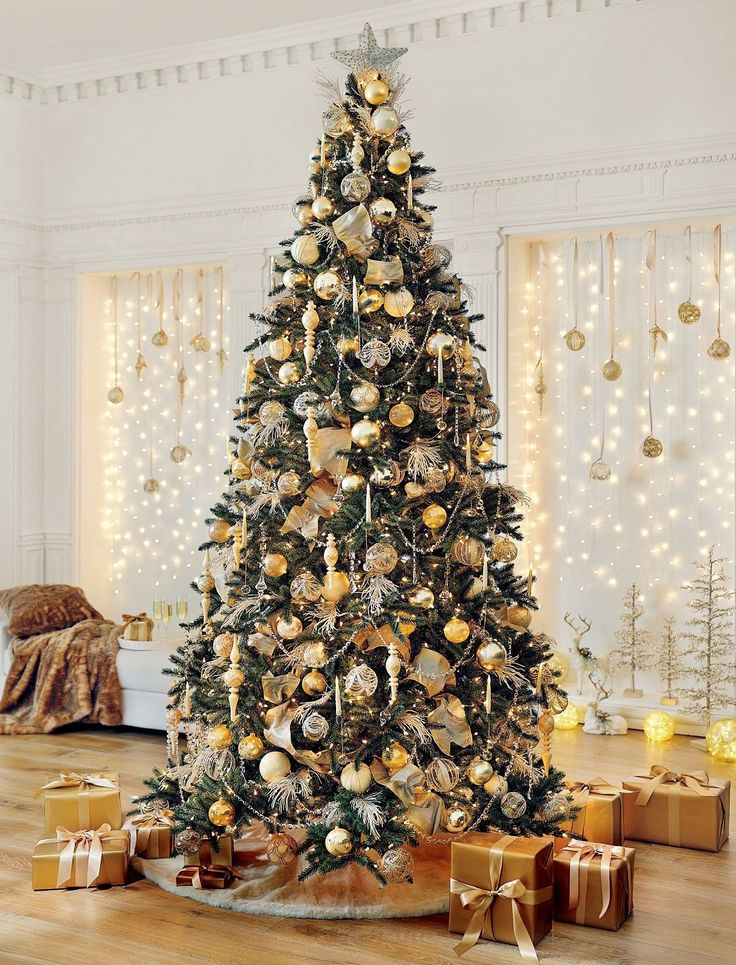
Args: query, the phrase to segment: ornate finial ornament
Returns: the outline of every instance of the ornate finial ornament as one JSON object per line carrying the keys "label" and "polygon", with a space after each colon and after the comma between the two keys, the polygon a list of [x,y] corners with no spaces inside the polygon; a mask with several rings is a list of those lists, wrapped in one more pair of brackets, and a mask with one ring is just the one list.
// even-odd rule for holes
{"label": "ornate finial ornament", "polygon": [[356,49],[335,51],[331,52],[331,56],[345,65],[355,74],[368,69],[383,70],[394,61],[407,52],[407,48],[382,48],[378,47],[375,36],[370,24],[366,23],[361,34],[359,45]]}

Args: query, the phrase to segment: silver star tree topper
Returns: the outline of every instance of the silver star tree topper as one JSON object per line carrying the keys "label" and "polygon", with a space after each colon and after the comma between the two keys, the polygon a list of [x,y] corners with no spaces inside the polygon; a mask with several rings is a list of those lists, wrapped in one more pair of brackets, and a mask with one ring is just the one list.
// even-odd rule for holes
{"label": "silver star tree topper", "polygon": [[331,56],[345,65],[355,74],[368,69],[375,69],[381,71],[394,61],[407,52],[407,48],[393,47],[380,48],[377,44],[376,39],[370,24],[366,23],[361,34],[359,45],[356,49],[348,50],[340,50],[331,52]]}

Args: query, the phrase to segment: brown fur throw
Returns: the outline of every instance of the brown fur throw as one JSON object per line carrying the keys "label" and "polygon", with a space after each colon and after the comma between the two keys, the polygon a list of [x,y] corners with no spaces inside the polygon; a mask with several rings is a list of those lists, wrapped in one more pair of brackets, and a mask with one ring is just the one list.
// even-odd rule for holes
{"label": "brown fur throw", "polygon": [[72,627],[23,639],[14,638],[13,659],[0,703],[0,733],[7,734],[47,733],[67,724],[77,722],[117,725],[122,722],[121,691],[116,669],[116,659],[122,627],[101,619],[86,619]]}
{"label": "brown fur throw", "polygon": [[80,588],[63,584],[28,584],[0,590],[0,608],[7,614],[9,631],[14,636],[25,637],[61,629],[92,618],[101,618],[101,614],[88,602],[84,593]]}

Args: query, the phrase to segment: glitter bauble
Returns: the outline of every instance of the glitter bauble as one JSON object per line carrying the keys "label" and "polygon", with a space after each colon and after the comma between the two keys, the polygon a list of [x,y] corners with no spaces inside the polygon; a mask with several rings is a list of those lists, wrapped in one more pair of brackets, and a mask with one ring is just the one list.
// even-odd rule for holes
{"label": "glitter bauble", "polygon": [[371,183],[368,177],[359,171],[353,171],[344,177],[341,182],[340,187],[341,193],[346,200],[356,203],[360,203],[368,197],[371,191]]}
{"label": "glitter bauble", "polygon": [[453,543],[451,549],[451,555],[452,559],[461,564],[466,566],[477,567],[481,566],[485,555],[485,546],[480,540],[467,534],[460,534]]}
{"label": "glitter bauble", "polygon": [[545,801],[537,811],[536,818],[542,822],[559,823],[569,820],[570,814],[570,804],[565,794],[553,794]]}
{"label": "glitter bauble", "polygon": [[290,584],[290,592],[293,597],[303,598],[309,602],[316,602],[319,598],[321,594],[321,589],[320,584],[316,577],[310,571],[305,571],[297,576]]}
{"label": "glitter bauble", "polygon": [[502,775],[497,773],[492,775],[488,781],[484,785],[484,790],[492,797],[499,797],[505,794],[508,790],[508,782]]}
{"label": "glitter bauble", "polygon": [[451,357],[455,350],[455,337],[448,333],[439,331],[432,334],[428,340],[426,346],[427,353],[432,357],[437,357],[441,350],[443,359],[447,360]]}
{"label": "glitter bauble", "polygon": [[305,675],[301,682],[302,688],[308,696],[313,696],[324,693],[327,687],[327,681],[324,675],[320,672],[316,670],[312,670]]}
{"label": "glitter bauble", "polygon": [[371,202],[369,209],[370,216],[374,223],[381,225],[389,224],[396,218],[396,206],[389,198],[379,197]]}
{"label": "glitter bauble", "polygon": [[328,657],[327,649],[325,643],[319,640],[315,640],[307,643],[304,647],[303,654],[303,662],[308,666],[314,668],[322,667],[326,664]]}
{"label": "glitter bauble", "polygon": [[229,746],[232,742],[232,734],[229,728],[225,725],[216,725],[207,731],[206,739],[209,747],[215,750],[221,750]]}
{"label": "glitter bauble", "polygon": [[217,799],[210,807],[208,811],[208,817],[211,823],[218,827],[226,827],[234,822],[236,814],[234,806],[229,802],[223,799]]}
{"label": "glitter bauble", "polygon": [[526,630],[530,626],[532,618],[532,612],[525,607],[520,605],[512,605],[507,607],[506,618],[508,622],[517,627],[521,627]]}
{"label": "glitter bauble", "polygon": [[440,505],[435,503],[429,505],[423,510],[422,517],[422,521],[428,528],[433,530],[441,528],[447,522],[447,511]]}
{"label": "glitter bauble", "polygon": [[266,850],[266,854],[270,862],[275,865],[280,866],[288,865],[295,860],[298,850],[298,845],[295,839],[291,836],[285,833],[275,833],[270,835],[269,841]]}
{"label": "glitter bauble", "polygon": [[678,316],[683,324],[689,325],[697,323],[700,319],[701,315],[701,311],[699,307],[688,299],[680,305],[678,309]]}
{"label": "glitter bauble", "polygon": [[494,542],[492,548],[492,553],[493,559],[499,562],[508,563],[513,561],[518,556],[518,550],[516,544],[510,539],[506,537],[501,537]]}
{"label": "glitter bauble", "polygon": [[272,340],[268,344],[268,352],[270,357],[278,361],[283,362],[291,356],[292,352],[292,346],[287,337],[280,337]]}
{"label": "glitter bauble", "polygon": [[395,548],[389,543],[376,543],[369,547],[365,555],[364,570],[371,575],[386,575],[394,570],[398,562],[398,554]]}
{"label": "glitter bauble", "polygon": [[442,793],[448,792],[456,786],[460,777],[460,770],[457,764],[451,760],[446,758],[435,758],[427,767],[425,771],[425,776],[426,784],[433,790]]}
{"label": "glitter bauble", "polygon": [[444,635],[448,641],[458,644],[467,640],[470,634],[470,628],[467,622],[457,617],[453,617],[445,626],[443,630]]}
{"label": "glitter bauble", "polygon": [[484,785],[490,780],[493,775],[493,767],[491,763],[477,757],[468,767],[467,772],[468,781],[477,786]]}
{"label": "glitter bauble", "polygon": [[311,203],[311,211],[314,217],[322,221],[332,216],[335,212],[335,207],[333,202],[329,197],[323,196],[319,196]]}
{"label": "glitter bauble", "polygon": [[279,476],[277,483],[277,489],[282,495],[291,496],[297,495],[300,491],[300,479],[299,474],[293,471],[288,471]]}
{"label": "glitter bauble", "polygon": [[339,827],[335,827],[327,835],[325,839],[325,847],[328,852],[334,856],[339,857],[344,857],[352,851],[353,845],[353,838],[349,831]]}
{"label": "glitter bauble", "polygon": [[602,370],[603,378],[609,381],[616,381],[621,377],[623,369],[620,363],[613,358],[612,358],[604,363]]}
{"label": "glitter bauble", "polygon": [[371,117],[371,125],[373,130],[378,136],[386,139],[391,138],[400,126],[400,120],[396,111],[391,107],[387,105],[381,105],[374,110]]}
{"label": "glitter bauble", "polygon": [[447,809],[443,817],[443,825],[448,832],[455,833],[459,833],[465,830],[471,819],[471,814],[469,810],[461,805],[455,804]]}
{"label": "glitter bauble", "polygon": [[719,337],[712,342],[707,351],[709,357],[715,360],[724,360],[729,358],[731,350],[729,343]]}
{"label": "glitter bauble", "polygon": [[181,464],[191,455],[191,451],[186,447],[180,444],[178,444],[171,448],[169,455],[172,461],[177,464]]}
{"label": "glitter bauble", "polygon": [[371,314],[379,310],[383,304],[383,295],[377,288],[368,288],[361,292],[358,299],[358,303],[359,311],[367,314]]}
{"label": "glitter bauble", "polygon": [[361,794],[366,792],[373,780],[371,771],[369,766],[363,763],[359,764],[349,763],[342,771],[340,777],[340,782],[345,789],[355,794]]}
{"label": "glitter bauble", "polygon": [[302,622],[298,617],[292,616],[290,620],[283,617],[279,618],[276,624],[276,631],[282,638],[291,640],[297,638],[302,631]]}
{"label": "glitter bauble", "polygon": [[329,724],[325,717],[318,713],[312,713],[305,718],[302,725],[302,732],[305,738],[310,741],[315,743],[323,740],[329,732]]}
{"label": "glitter bauble", "polygon": [[116,384],[108,391],[107,396],[109,402],[113,404],[120,404],[124,398],[124,393],[122,388]]}
{"label": "glitter bauble", "polygon": [[414,860],[408,849],[400,847],[390,849],[383,854],[380,861],[379,868],[380,872],[388,883],[400,883],[412,877],[414,866]]}
{"label": "glitter bauble", "polygon": [[408,499],[415,499],[419,498],[425,494],[425,488],[421,484],[411,481],[410,481],[405,484],[405,491]]}
{"label": "glitter bauble", "polygon": [[401,402],[393,406],[389,409],[388,417],[391,424],[397,427],[402,428],[408,427],[413,421],[415,417],[414,410],[407,403]]}
{"label": "glitter bauble", "polygon": [[642,454],[648,458],[657,458],[663,454],[663,446],[662,441],[651,435],[646,437],[642,445]]}
{"label": "glitter bauble", "polygon": [[573,328],[564,335],[564,340],[569,350],[576,352],[581,350],[585,346],[586,340],[585,335],[578,328]]}
{"label": "glitter bauble", "polygon": [[160,491],[160,483],[156,478],[150,477],[144,481],[143,487],[143,491],[148,494],[154,494]]}
{"label": "glitter bauble", "polygon": [[606,481],[610,479],[612,471],[609,465],[600,458],[594,461],[590,466],[589,475],[592,481]]}
{"label": "glitter bauble", "polygon": [[507,659],[507,655],[503,646],[495,641],[490,640],[486,640],[478,646],[476,653],[476,659],[481,668],[487,672],[489,672],[503,668]]}
{"label": "glitter bauble", "polygon": [[259,772],[261,776],[267,783],[271,783],[280,780],[291,772],[291,763],[289,757],[281,751],[270,751],[261,758],[259,765]]}
{"label": "glitter bauble", "polygon": [[710,723],[706,735],[706,746],[708,751],[715,760],[725,763],[736,763],[736,720],[732,718],[724,718]]}
{"label": "glitter bauble", "polygon": [[349,670],[345,677],[344,686],[345,694],[349,697],[356,698],[371,697],[376,690],[378,685],[378,677],[374,670],[366,664],[359,664]]}
{"label": "glitter bauble", "polygon": [[160,348],[165,347],[168,343],[169,339],[167,333],[162,329],[158,329],[153,335],[151,339],[151,343],[156,347]]}
{"label": "glitter bauble", "polygon": [[387,99],[389,95],[389,90],[388,86],[381,78],[370,81],[363,90],[363,95],[366,101],[373,106],[377,106],[383,104]]}
{"label": "glitter bauble", "polygon": [[525,798],[518,792],[511,791],[505,794],[502,798],[500,804],[501,810],[505,816],[511,820],[517,820],[523,816],[527,809],[527,803]]}
{"label": "glitter bauble", "polygon": [[364,477],[356,473],[349,473],[344,476],[341,482],[341,489],[347,494],[351,495],[360,492],[365,488],[366,482]]}
{"label": "glitter bauble", "polygon": [[297,237],[292,244],[290,248],[291,254],[295,261],[302,265],[311,266],[319,260],[321,255],[318,242],[313,234],[305,234]]}
{"label": "glitter bauble", "polygon": [[252,733],[238,740],[238,753],[241,758],[245,760],[254,760],[259,758],[263,752],[264,748],[263,741],[256,734]]}
{"label": "glitter bauble", "polygon": [[309,281],[309,277],[305,272],[297,271],[293,269],[289,269],[283,273],[282,278],[283,285],[288,289],[292,290],[305,287]]}
{"label": "glitter bauble", "polygon": [[333,105],[322,114],[322,124],[324,132],[330,137],[335,138],[347,133],[351,130],[351,122],[349,117],[345,111],[338,105]]}
{"label": "glitter bauble", "polygon": [[421,609],[430,609],[434,604],[434,594],[429,588],[422,586],[417,586],[408,593],[407,600],[411,605]]}
{"label": "glitter bauble", "polygon": [[334,299],[341,289],[341,283],[340,276],[335,272],[331,270],[318,273],[314,280],[313,287],[316,295],[321,299],[325,301],[330,301]]}
{"label": "glitter bauble", "polygon": [[435,416],[441,416],[447,411],[450,405],[449,401],[438,389],[430,389],[423,393],[420,399],[420,409],[430,415]]}
{"label": "glitter bauble", "polygon": [[263,559],[263,569],[267,576],[274,578],[278,578],[282,576],[287,572],[288,566],[288,562],[285,556],[280,553],[268,553]]}
{"label": "glitter bauble", "polygon": [[387,292],[384,297],[384,306],[385,310],[391,317],[398,318],[403,318],[409,315],[414,306],[414,299],[409,289],[403,287],[396,290],[392,290]]}
{"label": "glitter bauble", "polygon": [[354,424],[351,429],[351,437],[354,444],[360,448],[369,448],[380,440],[381,434],[381,430],[379,424],[364,417],[364,419]]}
{"label": "glitter bauble", "polygon": [[213,651],[217,657],[228,658],[232,649],[235,638],[234,634],[230,633],[222,633],[217,635],[212,643]]}
{"label": "glitter bauble", "polygon": [[389,770],[399,770],[407,764],[409,759],[409,755],[407,751],[403,746],[396,742],[392,742],[389,746],[382,751],[381,758],[383,764]]}
{"label": "glitter bauble", "polygon": [[411,165],[411,155],[406,151],[401,149],[392,151],[387,158],[387,168],[392,174],[401,175],[407,172]]}
{"label": "glitter bauble", "polygon": [[224,519],[218,518],[209,525],[208,532],[210,539],[214,542],[221,544],[227,542],[229,538],[229,533],[231,524]]}

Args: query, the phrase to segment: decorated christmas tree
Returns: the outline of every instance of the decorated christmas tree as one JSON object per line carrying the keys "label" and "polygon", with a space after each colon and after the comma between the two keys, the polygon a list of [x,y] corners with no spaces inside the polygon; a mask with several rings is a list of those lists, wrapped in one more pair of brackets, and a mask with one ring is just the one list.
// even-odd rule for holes
{"label": "decorated christmas tree", "polygon": [[[323,133],[309,158],[310,188],[293,206],[298,228],[281,246],[265,308],[254,318],[262,330],[247,352],[227,489],[213,509],[199,590],[203,608],[172,663],[169,765],[149,780],[144,806],[164,801],[174,810],[182,848],[198,837],[263,822],[271,861],[286,864],[299,848],[305,856],[303,876],[357,862],[383,882],[411,878],[411,845],[434,835],[492,828],[519,835],[552,833],[566,816],[560,773],[549,765],[553,714],[567,705],[547,661],[552,655],[545,636],[532,632],[532,581],[514,573],[524,495],[503,481],[495,453],[499,412],[478,361],[466,289],[450,268],[450,251],[432,240],[433,209],[422,200],[434,173],[411,143],[399,97],[405,84],[393,65],[404,50],[378,47],[367,25],[358,49],[334,55],[351,69],[345,94],[325,82],[332,101],[323,116]],[[187,751],[179,755],[177,725],[187,732]]]}

